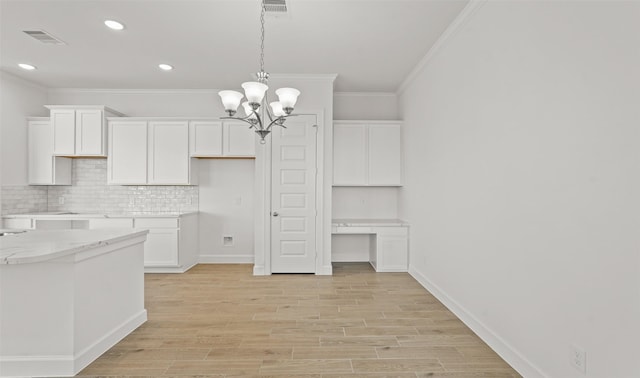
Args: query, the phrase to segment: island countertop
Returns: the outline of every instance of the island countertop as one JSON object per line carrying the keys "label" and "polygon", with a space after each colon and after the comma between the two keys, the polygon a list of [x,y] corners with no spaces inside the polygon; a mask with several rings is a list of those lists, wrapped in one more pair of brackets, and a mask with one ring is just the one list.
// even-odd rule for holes
{"label": "island countertop", "polygon": [[74,229],[67,230],[33,230],[0,237],[0,264],[22,264],[42,262],[91,250],[98,247],[105,246],[125,240],[137,237],[144,237],[148,232],[147,230],[135,231],[128,229],[100,229],[96,230]]}
{"label": "island countertop", "polygon": [[107,213],[87,212],[52,211],[51,211],[46,212],[39,212],[12,214],[3,215],[3,218],[8,219],[20,219],[24,218],[39,219],[66,220],[78,220],[100,218],[177,218],[187,216],[197,215],[198,211],[170,212],[111,212]]}

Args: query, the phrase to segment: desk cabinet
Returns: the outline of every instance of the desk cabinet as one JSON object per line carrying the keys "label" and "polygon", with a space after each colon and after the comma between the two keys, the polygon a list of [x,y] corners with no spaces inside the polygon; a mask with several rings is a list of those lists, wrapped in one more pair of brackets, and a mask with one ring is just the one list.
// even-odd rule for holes
{"label": "desk cabinet", "polygon": [[369,235],[372,239],[369,252],[369,262],[377,272],[408,272],[408,239],[409,235],[407,226],[399,221],[372,220],[368,225],[365,221],[349,222],[342,222],[334,223],[332,227],[332,234],[343,235]]}

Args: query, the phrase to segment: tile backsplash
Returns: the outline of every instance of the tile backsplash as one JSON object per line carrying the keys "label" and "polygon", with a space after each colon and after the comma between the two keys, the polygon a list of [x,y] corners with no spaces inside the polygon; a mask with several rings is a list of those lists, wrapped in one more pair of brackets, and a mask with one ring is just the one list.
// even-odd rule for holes
{"label": "tile backsplash", "polygon": [[2,186],[2,207],[1,211],[2,215],[8,214],[25,213],[47,211],[48,205],[48,200],[47,187],[43,186]]}
{"label": "tile backsplash", "polygon": [[36,211],[61,211],[106,213],[139,212],[165,212],[198,211],[198,186],[131,186],[107,185],[107,159],[89,159],[73,159],[73,180],[71,186],[58,186],[38,187],[32,186],[2,187],[2,214],[21,213]]}

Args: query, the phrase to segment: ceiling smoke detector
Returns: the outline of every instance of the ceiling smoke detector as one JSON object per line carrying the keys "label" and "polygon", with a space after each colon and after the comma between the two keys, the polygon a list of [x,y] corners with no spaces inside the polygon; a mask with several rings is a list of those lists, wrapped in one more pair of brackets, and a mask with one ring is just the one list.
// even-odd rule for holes
{"label": "ceiling smoke detector", "polygon": [[22,32],[43,43],[48,44],[62,45],[66,45],[65,42],[55,37],[49,33],[43,30],[26,30]]}

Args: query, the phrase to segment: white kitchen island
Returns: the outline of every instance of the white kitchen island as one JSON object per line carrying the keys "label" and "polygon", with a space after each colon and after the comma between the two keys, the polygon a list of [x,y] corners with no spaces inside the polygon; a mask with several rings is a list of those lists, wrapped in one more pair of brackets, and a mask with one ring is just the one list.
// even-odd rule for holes
{"label": "white kitchen island", "polygon": [[144,271],[143,254],[147,231],[108,229],[102,230],[35,230],[0,237],[0,377],[34,377],[73,376],[119,341],[146,321],[147,315],[144,305]]}

